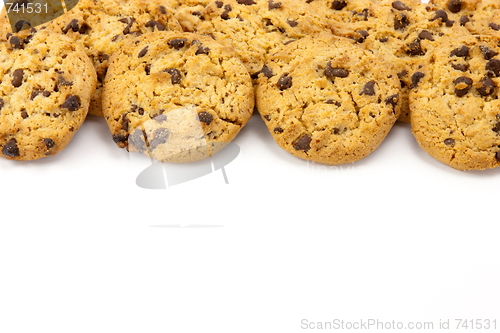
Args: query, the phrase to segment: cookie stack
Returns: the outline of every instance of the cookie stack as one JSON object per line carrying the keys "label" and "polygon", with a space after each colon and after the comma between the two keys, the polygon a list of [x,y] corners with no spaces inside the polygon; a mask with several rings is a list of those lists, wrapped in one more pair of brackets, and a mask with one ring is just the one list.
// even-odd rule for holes
{"label": "cookie stack", "polygon": [[[143,0],[81,0],[76,7],[49,23],[26,32],[4,34],[3,46],[10,51],[31,48],[31,40],[40,30],[68,39],[88,56],[95,72],[95,89],[87,79],[90,100],[80,97],[82,111],[105,117],[111,132],[111,137],[119,147],[144,153],[159,161],[188,162],[203,159],[217,152],[233,139],[249,119],[255,106],[277,144],[285,150],[301,158],[330,165],[354,162],[368,155],[380,145],[396,121],[411,122],[414,135],[421,147],[438,160],[460,170],[493,168],[500,165],[500,111],[497,104],[497,90],[500,67],[499,47],[500,5],[488,0],[437,0],[427,4],[414,0],[174,0],[147,2]],[[38,103],[49,101],[42,93],[37,95],[32,111],[14,105],[8,81],[19,81],[34,92],[41,85],[37,80],[14,79],[17,68],[10,66],[3,73],[0,142],[6,158],[16,158],[8,151],[24,151],[20,133],[13,137],[26,122],[22,115],[41,113],[47,108]],[[0,31],[9,31],[4,19]],[[61,96],[53,106],[61,109]],[[44,155],[55,153],[45,147]],[[44,138],[35,139],[41,147]],[[12,61],[1,59],[3,65]]]}

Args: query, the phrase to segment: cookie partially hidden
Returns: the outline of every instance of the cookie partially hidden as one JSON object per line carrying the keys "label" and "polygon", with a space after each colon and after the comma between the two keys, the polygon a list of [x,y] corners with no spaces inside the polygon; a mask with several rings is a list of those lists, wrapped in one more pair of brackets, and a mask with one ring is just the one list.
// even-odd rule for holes
{"label": "cookie partially hidden", "polygon": [[483,36],[457,38],[441,45],[441,47],[434,50],[429,64],[421,69],[416,85],[410,93],[411,119],[413,133],[420,146],[434,158],[458,170],[486,169],[500,166],[500,102],[499,98],[500,76],[500,49],[497,38]]}
{"label": "cookie partially hidden", "polygon": [[325,33],[317,37],[312,36],[290,43],[270,57],[258,77],[257,98],[257,107],[271,134],[280,147],[298,157],[308,160],[332,165],[353,162],[366,156],[379,146],[399,116],[400,84],[394,66],[376,54],[363,49],[353,40]]}
{"label": "cookie partially hidden", "polygon": [[87,116],[90,98],[96,86],[96,75],[92,63],[82,47],[63,36],[53,33],[31,29],[30,33],[21,37],[11,34],[7,35],[7,41],[0,42],[0,155],[5,158],[16,160],[33,160],[56,154],[66,147]]}
{"label": "cookie partially hidden", "polygon": [[145,34],[130,42],[113,55],[105,79],[103,93],[103,112],[115,142],[119,147],[126,148],[131,152],[141,152],[159,161],[178,162],[190,162],[200,160],[215,154],[234,138],[249,119],[253,111],[254,103],[253,88],[250,75],[232,48],[226,47],[216,42],[212,38],[192,33],[180,33],[163,31]]}

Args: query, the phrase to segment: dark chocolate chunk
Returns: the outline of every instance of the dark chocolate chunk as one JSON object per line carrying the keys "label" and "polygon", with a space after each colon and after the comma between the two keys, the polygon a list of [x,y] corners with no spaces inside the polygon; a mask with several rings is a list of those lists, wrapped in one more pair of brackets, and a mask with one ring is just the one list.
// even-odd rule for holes
{"label": "dark chocolate chunk", "polygon": [[464,45],[459,48],[454,49],[450,54],[450,57],[455,56],[460,57],[464,57],[464,58],[468,56],[469,54],[469,48],[466,46]]}
{"label": "dark chocolate chunk", "polygon": [[49,138],[44,138],[43,140],[48,150],[54,147],[55,145],[55,143],[53,139]]}
{"label": "dark chocolate chunk", "polygon": [[19,87],[21,86],[23,82],[24,70],[22,69],[15,69],[13,73],[13,79],[11,82],[14,87]]}
{"label": "dark chocolate chunk", "polygon": [[460,25],[463,26],[470,21],[469,17],[465,15],[463,16],[461,16],[460,19]]}
{"label": "dark chocolate chunk", "polygon": [[382,37],[384,38],[380,38],[379,40],[381,43],[385,43],[390,39],[387,37]]}
{"label": "dark chocolate chunk", "polygon": [[4,107],[5,103],[4,105],[4,100],[2,99],[0,99],[0,110]]}
{"label": "dark chocolate chunk", "polygon": [[450,138],[448,138],[444,140],[444,144],[449,145],[447,146],[452,146],[452,148],[455,144],[455,140]]}
{"label": "dark chocolate chunk", "polygon": [[342,10],[345,6],[346,8],[347,4],[346,1],[342,0],[334,0],[332,3],[332,4],[331,8],[335,10]]}
{"label": "dark chocolate chunk", "polygon": [[392,3],[392,7],[397,10],[402,11],[409,11],[412,9],[407,6],[401,1],[395,1]]}
{"label": "dark chocolate chunk", "polygon": [[421,40],[420,38],[416,38],[414,41],[409,44],[407,49],[406,52],[408,55],[417,56],[421,56],[426,54],[426,50],[423,49],[421,45]]}
{"label": "dark chocolate chunk", "polygon": [[432,21],[436,20],[441,19],[441,21],[445,23],[446,22],[448,21],[448,15],[445,10],[441,9],[437,9],[439,10],[436,10],[435,15],[430,21]]}
{"label": "dark chocolate chunk", "polygon": [[160,11],[162,14],[166,14],[167,12],[166,8],[162,5],[159,6]]}
{"label": "dark chocolate chunk", "polygon": [[495,159],[499,162],[500,162],[500,151],[498,151],[495,155]]}
{"label": "dark chocolate chunk", "polygon": [[215,3],[217,7],[218,8],[222,8],[223,4],[223,2],[221,1],[215,1]]}
{"label": "dark chocolate chunk", "polygon": [[265,77],[270,78],[275,75],[273,72],[268,66],[264,65],[261,71],[261,72]]}
{"label": "dark chocolate chunk", "polygon": [[488,77],[485,77],[479,81],[479,86],[478,84],[477,90],[482,96],[486,96],[490,95],[494,92],[495,88],[495,84],[492,79]]}
{"label": "dark chocolate chunk", "polygon": [[128,139],[128,135],[120,134],[114,134],[112,137],[114,142],[117,143],[123,143],[127,141]]}
{"label": "dark chocolate chunk", "polygon": [[310,149],[310,143],[312,140],[312,139],[309,134],[305,134],[294,144],[293,148],[296,150],[304,150],[306,151]]}
{"label": "dark chocolate chunk", "polygon": [[361,92],[360,91],[360,95],[365,95],[374,96],[375,94],[374,88],[375,84],[375,81],[368,81],[364,86]]}
{"label": "dark chocolate chunk", "polygon": [[6,142],[2,149],[2,153],[6,156],[11,157],[16,157],[20,156],[20,152],[17,144],[17,140],[14,138],[13,138]]}
{"label": "dark chocolate chunk", "polygon": [[239,4],[246,5],[252,5],[257,3],[252,0],[237,0],[238,5]]}
{"label": "dark chocolate chunk", "polygon": [[126,132],[129,130],[130,118],[129,120],[127,114],[125,114],[122,119],[121,124],[120,124],[122,129]]}
{"label": "dark chocolate chunk", "polygon": [[209,55],[210,49],[209,47],[204,47],[201,43],[198,47],[197,52],[196,50],[195,55],[206,54],[204,55]]}
{"label": "dark chocolate chunk", "polygon": [[354,39],[359,43],[363,43],[365,39],[369,36],[369,33],[365,30],[357,30],[356,32],[360,37]]}
{"label": "dark chocolate chunk", "polygon": [[127,24],[122,33],[126,35],[131,33],[131,28],[135,21],[135,19],[133,18],[124,18],[117,21]]}
{"label": "dark chocolate chunk", "polygon": [[338,107],[340,107],[342,104],[339,102],[332,99],[329,99],[324,102],[327,104],[332,104]]}
{"label": "dark chocolate chunk", "polygon": [[224,7],[224,11],[221,15],[221,18],[225,20],[226,20],[230,18],[229,16],[229,12],[233,11],[232,10],[232,9],[231,5],[227,4]]}
{"label": "dark chocolate chunk", "polygon": [[492,130],[498,134],[500,134],[500,115],[497,115],[497,122],[493,128]]}
{"label": "dark chocolate chunk", "polygon": [[62,31],[65,35],[66,34],[71,30],[74,32],[78,32],[79,30],[78,20],[76,19],[72,19],[69,24],[62,29]]}
{"label": "dark chocolate chunk", "polygon": [[186,43],[189,40],[181,38],[177,38],[175,39],[169,40],[168,43],[169,46],[177,50],[179,50],[184,47]]}
{"label": "dark chocolate chunk", "polygon": [[181,81],[181,74],[179,70],[174,68],[166,68],[168,69],[164,69],[163,72],[166,72],[170,74],[171,76],[171,83],[174,84],[179,84]]}
{"label": "dark chocolate chunk", "polygon": [[473,81],[468,77],[462,76],[454,80],[455,88],[455,93],[458,97],[462,97],[467,94],[472,85]]}
{"label": "dark chocolate chunk", "polygon": [[85,34],[92,28],[85,22],[83,22],[83,24],[82,22],[78,31],[81,34]]}
{"label": "dark chocolate chunk", "polygon": [[287,20],[288,25],[291,27],[296,27],[298,24],[298,22],[293,20]]}
{"label": "dark chocolate chunk", "polygon": [[274,133],[279,134],[280,134],[284,132],[284,129],[280,127],[275,127],[273,130]]}
{"label": "dark chocolate chunk", "polygon": [[454,13],[458,13],[461,9],[462,5],[462,1],[460,0],[450,0],[448,3],[447,7],[450,11],[450,12]]}
{"label": "dark chocolate chunk", "polygon": [[13,50],[14,49],[23,49],[23,43],[21,39],[15,36],[11,36],[13,37],[10,37],[9,42]]}
{"label": "dark chocolate chunk", "polygon": [[139,51],[138,58],[144,57],[147,54],[148,50],[148,46],[144,47],[140,52]]}
{"label": "dark chocolate chunk", "polygon": [[204,123],[208,125],[210,125],[213,120],[213,115],[205,111],[203,111],[198,113],[198,117],[199,121]]}
{"label": "dark chocolate chunk", "polygon": [[482,45],[481,44],[480,49],[482,52],[485,59],[485,60],[489,60],[491,59],[498,54],[498,53],[488,48],[487,46]]}
{"label": "dark chocolate chunk", "polygon": [[23,119],[27,119],[29,116],[26,110],[26,109],[23,108],[21,111],[21,116]]}
{"label": "dark chocolate chunk", "polygon": [[73,82],[72,81],[68,81],[61,75],[59,75],[58,78],[57,83],[57,87],[64,86],[72,86],[73,84]]}
{"label": "dark chocolate chunk", "polygon": [[398,30],[403,29],[410,24],[410,23],[409,19],[407,15],[403,13],[404,14],[399,15],[394,18],[394,29]]}
{"label": "dark chocolate chunk", "polygon": [[339,68],[335,68],[331,67],[331,63],[329,62],[326,67],[325,70],[325,76],[330,79],[337,78],[335,77],[343,78],[347,77],[349,75],[349,71],[347,69]]}
{"label": "dark chocolate chunk", "polygon": [[31,23],[29,21],[25,20],[19,20],[19,21],[15,23],[14,28],[15,28],[15,32],[20,32],[22,30],[27,29],[31,27]]}
{"label": "dark chocolate chunk", "polygon": [[32,100],[37,96],[40,94],[45,97],[49,97],[51,94],[51,92],[43,89],[34,89],[31,94],[30,96],[30,100]]}
{"label": "dark chocolate chunk", "polygon": [[411,76],[412,83],[410,87],[410,89],[415,89],[418,85],[419,81],[426,75],[422,72],[416,72]]}
{"label": "dark chocolate chunk", "polygon": [[426,39],[432,41],[434,41],[434,37],[433,37],[432,33],[427,30],[423,30],[419,33],[418,37],[421,39]]}
{"label": "dark chocolate chunk", "polygon": [[394,108],[397,105],[399,98],[398,94],[394,94],[394,95],[389,96],[385,99],[385,103],[388,105],[392,105]]}
{"label": "dark chocolate chunk", "polygon": [[270,10],[280,8],[282,6],[282,2],[274,2],[273,0],[269,0],[268,3],[268,9]]}
{"label": "dark chocolate chunk", "polygon": [[496,59],[492,59],[490,60],[489,60],[485,67],[488,72],[491,73],[496,77],[500,76],[500,60]]}
{"label": "dark chocolate chunk", "polygon": [[469,69],[469,65],[467,64],[453,64],[450,66],[455,69],[463,72],[467,71]]}
{"label": "dark chocolate chunk", "polygon": [[153,28],[153,31],[156,26],[157,31],[165,31],[165,27],[160,22],[153,20],[149,20],[145,25],[146,27]]}
{"label": "dark chocolate chunk", "polygon": [[66,98],[65,102],[61,105],[61,108],[64,108],[69,110],[70,111],[75,111],[79,109],[81,105],[80,99],[78,96],[72,95],[68,95]]}
{"label": "dark chocolate chunk", "polygon": [[496,31],[500,30],[500,25],[497,24],[492,22],[492,23],[489,24],[489,27]]}
{"label": "dark chocolate chunk", "polygon": [[277,83],[277,85],[280,90],[284,90],[289,89],[292,85],[292,77],[288,75],[290,74],[288,73],[284,73],[279,79]]}
{"label": "dark chocolate chunk", "polygon": [[168,139],[170,132],[167,128],[159,128],[154,131],[153,136],[153,140],[150,141],[150,147],[154,149],[155,148],[159,145],[165,143]]}

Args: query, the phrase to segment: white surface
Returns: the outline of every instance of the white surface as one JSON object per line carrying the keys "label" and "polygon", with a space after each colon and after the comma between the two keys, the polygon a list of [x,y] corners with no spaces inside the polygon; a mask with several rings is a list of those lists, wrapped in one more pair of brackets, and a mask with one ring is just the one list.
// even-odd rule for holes
{"label": "white surface", "polygon": [[[136,176],[150,164],[149,160],[118,149],[111,140],[104,120],[92,116],[78,132],[67,149],[54,157],[32,162],[16,162],[0,159],[1,218],[0,225],[0,333],[49,332],[53,333],[166,332],[255,332],[358,331],[306,329],[321,322],[357,324],[371,332],[402,331],[397,329],[376,330],[376,320],[388,326],[432,323],[434,332],[500,332],[500,208],[500,170],[476,172],[458,172],[434,160],[418,148],[407,124],[397,124],[384,142],[372,155],[354,164],[332,167],[308,163],[292,156],[277,147],[260,119],[255,116],[235,140],[242,152],[225,170],[230,183],[226,186],[221,170],[204,177],[163,190],[144,190],[135,185]],[[457,328],[457,319],[496,320],[496,329]]]}

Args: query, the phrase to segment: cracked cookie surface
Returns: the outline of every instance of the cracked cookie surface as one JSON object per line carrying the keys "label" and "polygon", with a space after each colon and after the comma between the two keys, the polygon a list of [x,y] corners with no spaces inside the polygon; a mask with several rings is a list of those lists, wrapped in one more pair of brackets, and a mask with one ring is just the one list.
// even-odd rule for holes
{"label": "cracked cookie surface", "polygon": [[365,157],[378,147],[390,130],[400,113],[399,104],[400,87],[395,68],[375,54],[363,49],[353,40],[328,34],[324,34],[314,37],[307,37],[287,45],[270,57],[259,75],[256,99],[259,112],[275,141],[281,148],[298,157],[316,162],[334,165],[353,162]]}
{"label": "cracked cookie surface", "polygon": [[432,157],[458,170],[486,169],[500,166],[500,103],[498,90],[500,85],[500,49],[497,38],[483,36],[454,39],[434,50],[430,64],[422,68],[414,90],[410,94],[412,131],[420,146]]}
{"label": "cracked cookie surface", "polygon": [[29,34],[22,39],[15,35],[8,35],[7,41],[0,42],[0,148],[2,157],[17,160],[32,160],[56,154],[65,148],[85,119],[88,111],[90,97],[96,86],[96,75],[90,60],[81,46],[72,42],[69,38],[52,33],[31,29]]}
{"label": "cracked cookie surface", "polygon": [[103,112],[116,144],[133,152],[141,152],[159,161],[180,162],[189,162],[203,159],[216,153],[234,138],[251,117],[254,105],[253,87],[250,76],[232,48],[221,45],[209,37],[191,33],[155,32],[146,34],[127,44],[112,56],[105,80],[103,96]]}

